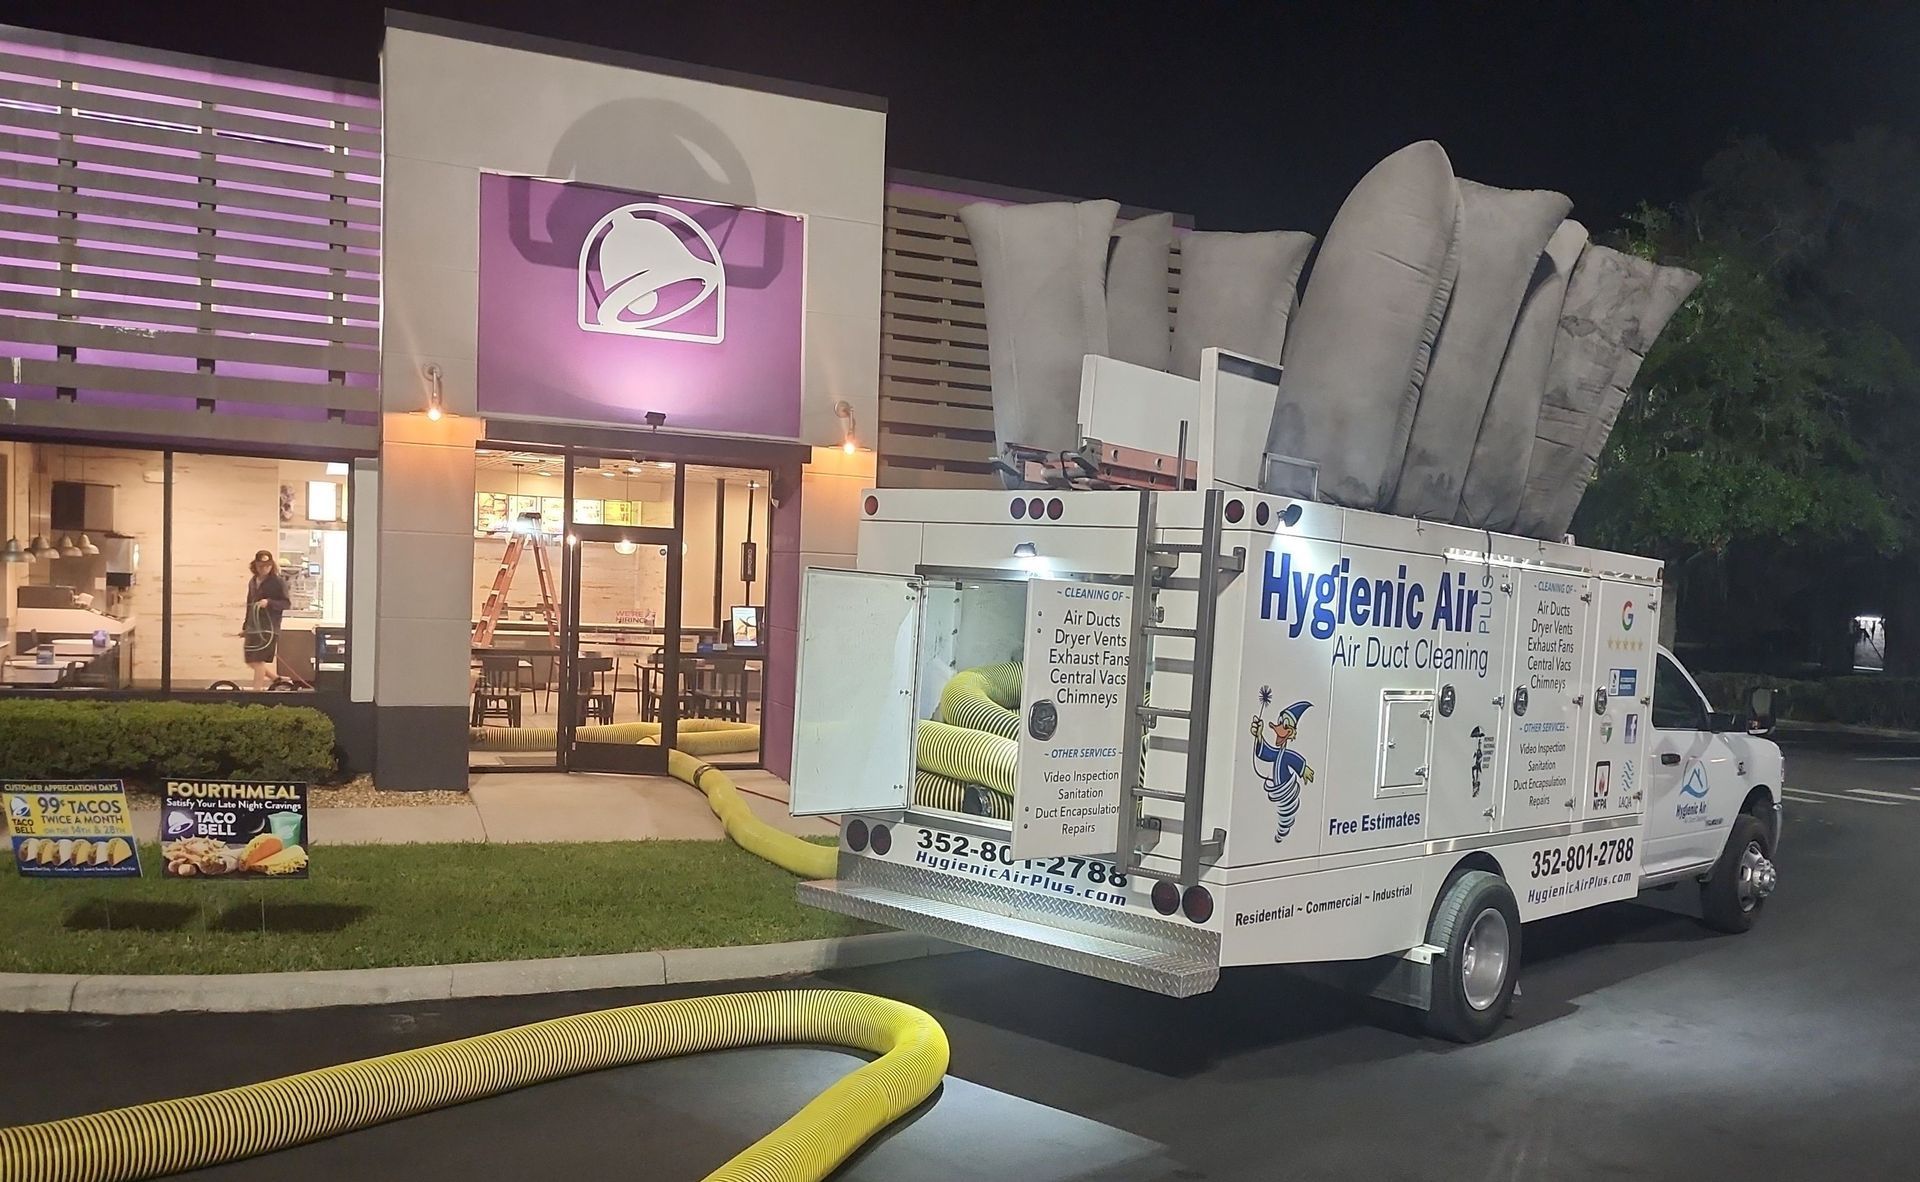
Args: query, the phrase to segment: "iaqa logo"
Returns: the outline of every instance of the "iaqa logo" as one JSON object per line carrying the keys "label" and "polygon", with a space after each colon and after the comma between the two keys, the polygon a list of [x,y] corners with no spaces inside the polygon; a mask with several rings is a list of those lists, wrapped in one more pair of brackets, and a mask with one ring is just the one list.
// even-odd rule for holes
{"label": "iaqa logo", "polygon": [[578,326],[585,331],[639,337],[716,344],[724,340],[726,284],[719,248],[708,231],[685,212],[659,203],[641,202],[621,206],[600,218],[582,242],[578,265]]}
{"label": "iaqa logo", "polygon": [[1631,631],[1635,622],[1635,613],[1633,601],[1624,601],[1621,616],[1621,624],[1623,631]]}

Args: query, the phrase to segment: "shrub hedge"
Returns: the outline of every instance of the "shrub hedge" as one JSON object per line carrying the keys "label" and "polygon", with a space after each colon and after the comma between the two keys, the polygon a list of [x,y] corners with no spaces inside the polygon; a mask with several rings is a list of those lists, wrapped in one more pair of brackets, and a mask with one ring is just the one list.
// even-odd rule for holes
{"label": "shrub hedge", "polygon": [[327,780],[335,770],[335,731],[330,717],[309,707],[162,701],[77,701],[46,699],[0,700],[0,777],[24,779],[119,779],[150,784],[171,777]]}
{"label": "shrub hedge", "polygon": [[1777,689],[1775,708],[1777,717],[1808,722],[1832,722],[1906,729],[1920,729],[1920,678],[1879,675],[1842,676],[1820,680],[1802,680],[1747,673],[1695,674],[1717,709],[1744,710],[1750,689],[1759,685]]}

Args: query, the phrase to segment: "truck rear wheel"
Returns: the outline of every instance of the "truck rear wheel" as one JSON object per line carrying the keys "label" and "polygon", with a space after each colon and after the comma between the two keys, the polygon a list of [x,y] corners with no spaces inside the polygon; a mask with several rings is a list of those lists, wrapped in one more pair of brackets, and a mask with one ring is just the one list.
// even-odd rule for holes
{"label": "truck rear wheel", "polygon": [[1777,873],[1771,860],[1772,844],[1767,826],[1750,814],[1744,813],[1735,818],[1726,846],[1708,879],[1701,887],[1703,920],[1710,927],[1726,933],[1743,933],[1751,928],[1775,886]]}
{"label": "truck rear wheel", "polygon": [[1471,1043],[1489,1036],[1505,1017],[1516,986],[1521,944],[1521,927],[1514,896],[1502,877],[1484,870],[1469,869],[1455,875],[1443,890],[1429,927],[1428,942],[1444,950],[1444,960],[1436,965],[1426,1023],[1429,1033],[1458,1042]]}

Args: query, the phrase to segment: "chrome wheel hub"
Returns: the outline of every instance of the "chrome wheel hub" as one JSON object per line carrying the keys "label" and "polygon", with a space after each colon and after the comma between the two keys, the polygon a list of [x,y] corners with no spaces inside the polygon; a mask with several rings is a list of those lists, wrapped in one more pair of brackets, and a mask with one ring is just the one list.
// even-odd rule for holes
{"label": "chrome wheel hub", "polygon": [[1737,894],[1742,911],[1750,911],[1774,891],[1777,885],[1777,870],[1758,841],[1750,841],[1742,852],[1738,868]]}
{"label": "chrome wheel hub", "polygon": [[1462,991],[1469,1005],[1482,1012],[1492,1006],[1498,998],[1507,975],[1511,946],[1511,934],[1504,914],[1489,907],[1477,916],[1468,934],[1462,954],[1460,970]]}

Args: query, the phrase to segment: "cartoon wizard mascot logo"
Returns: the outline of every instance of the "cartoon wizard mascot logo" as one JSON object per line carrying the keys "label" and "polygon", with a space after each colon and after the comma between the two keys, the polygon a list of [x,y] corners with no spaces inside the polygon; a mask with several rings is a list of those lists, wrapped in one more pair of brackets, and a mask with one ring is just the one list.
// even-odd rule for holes
{"label": "cartoon wizard mascot logo", "polygon": [[1313,782],[1315,773],[1303,755],[1289,746],[1298,734],[1300,719],[1312,704],[1301,700],[1283,710],[1270,722],[1264,720],[1264,711],[1273,701],[1270,687],[1262,686],[1258,694],[1261,710],[1252,720],[1251,734],[1254,739],[1253,756],[1254,768],[1277,812],[1276,843],[1285,840],[1297,818],[1303,784]]}

